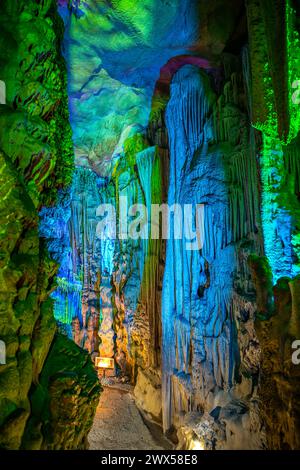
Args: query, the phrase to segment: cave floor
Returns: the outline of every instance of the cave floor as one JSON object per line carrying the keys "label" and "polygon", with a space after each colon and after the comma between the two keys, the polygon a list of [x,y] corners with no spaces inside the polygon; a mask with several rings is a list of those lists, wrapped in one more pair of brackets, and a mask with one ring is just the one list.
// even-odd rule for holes
{"label": "cave floor", "polygon": [[156,426],[151,425],[147,426],[136,406],[133,396],[127,390],[123,390],[119,388],[104,387],[95,416],[93,425],[88,437],[90,446],[89,450],[156,450],[169,448],[168,443]]}

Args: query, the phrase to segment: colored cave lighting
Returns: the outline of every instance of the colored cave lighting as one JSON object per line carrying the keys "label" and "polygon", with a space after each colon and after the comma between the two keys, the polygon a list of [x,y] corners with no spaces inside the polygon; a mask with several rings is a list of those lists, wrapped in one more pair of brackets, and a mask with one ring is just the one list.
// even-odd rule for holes
{"label": "colored cave lighting", "polygon": [[6,104],[6,87],[5,82],[4,82],[0,80],[0,104]]}
{"label": "colored cave lighting", "polygon": [[[295,197],[289,196],[287,190],[288,185],[297,184],[293,180],[297,178],[297,154],[287,147],[282,145],[279,140],[264,135],[263,146],[261,178],[262,178],[262,223],[264,234],[264,242],[265,252],[271,268],[273,277],[273,282],[276,283],[278,279],[285,276],[292,277],[300,273],[300,267],[296,260],[299,259],[299,248],[295,234],[297,212],[295,207],[296,201],[294,201]],[[292,171],[287,182],[283,169],[287,162]]]}
{"label": "colored cave lighting", "polygon": [[104,369],[114,369],[115,365],[114,364],[114,360],[113,358],[101,357],[96,357],[95,360],[95,365],[97,368]]}
{"label": "colored cave lighting", "polygon": [[190,446],[190,450],[205,450],[204,445],[197,439],[193,439]]}
{"label": "colored cave lighting", "polygon": [[[90,167],[99,174],[109,176],[126,139],[147,127],[155,83],[159,76],[160,69],[174,55],[186,53],[188,47],[197,37],[198,26],[197,21],[197,0],[172,0],[165,9],[165,2],[158,0],[123,0],[110,2],[72,2],[72,9],[68,8],[68,2],[59,1],[59,11],[64,20],[66,29],[64,47],[67,56],[69,95],[76,165]],[[142,56],[141,62],[135,59]],[[78,65],[84,63],[84,68]]]}

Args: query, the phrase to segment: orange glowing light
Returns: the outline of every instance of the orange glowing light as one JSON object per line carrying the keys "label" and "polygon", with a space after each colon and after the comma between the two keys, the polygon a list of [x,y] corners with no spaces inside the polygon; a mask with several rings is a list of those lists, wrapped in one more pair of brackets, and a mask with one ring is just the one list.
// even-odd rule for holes
{"label": "orange glowing light", "polygon": [[114,359],[112,358],[100,357],[96,357],[95,362],[96,367],[103,369],[114,369]]}

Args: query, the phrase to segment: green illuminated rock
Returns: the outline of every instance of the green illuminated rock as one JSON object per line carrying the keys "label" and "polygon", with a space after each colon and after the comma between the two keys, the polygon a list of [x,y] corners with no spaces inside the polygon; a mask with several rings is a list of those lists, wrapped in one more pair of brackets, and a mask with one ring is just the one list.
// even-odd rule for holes
{"label": "green illuminated rock", "polygon": [[[56,2],[52,0],[40,2],[30,1],[0,2],[0,59],[1,63],[0,78],[6,85],[6,104],[0,104],[0,339],[6,344],[6,364],[0,366],[0,449],[19,449],[25,432],[27,445],[31,437],[25,428],[32,413],[36,408],[36,391],[39,387],[40,376],[54,337],[56,326],[53,314],[53,302],[48,296],[53,288],[57,265],[49,257],[43,242],[38,235],[38,212],[42,204],[54,204],[58,189],[70,183],[73,169],[73,149],[67,99],[65,65],[60,51],[63,34],[63,23],[57,12]],[[80,385],[81,395],[88,393],[92,386],[77,375],[75,367],[80,367],[80,374],[84,375],[86,369],[93,367],[84,355],[83,364],[78,357],[73,365],[74,376],[70,385],[75,391]],[[81,421],[68,446],[81,446],[89,427],[89,422]],[[64,445],[66,430],[58,426],[60,417],[53,411],[52,424],[56,429],[55,442],[56,448]],[[91,407],[82,401],[82,413],[88,412],[92,417],[99,392],[96,387]],[[51,394],[59,401],[64,392],[59,382],[51,385]],[[47,447],[47,443],[37,438],[34,448]],[[61,353],[53,346],[50,361],[56,362],[52,355]],[[90,374],[90,382],[96,386],[98,382],[96,377]],[[66,413],[74,414],[74,410],[71,403]],[[79,348],[73,355],[81,356]]]}

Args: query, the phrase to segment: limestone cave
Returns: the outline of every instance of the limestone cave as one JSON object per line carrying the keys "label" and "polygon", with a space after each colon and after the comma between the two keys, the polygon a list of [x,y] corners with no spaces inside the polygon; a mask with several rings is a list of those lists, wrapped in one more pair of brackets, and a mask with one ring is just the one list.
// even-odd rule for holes
{"label": "limestone cave", "polygon": [[154,451],[265,450],[300,450],[300,0],[0,0],[0,450],[150,450]]}

